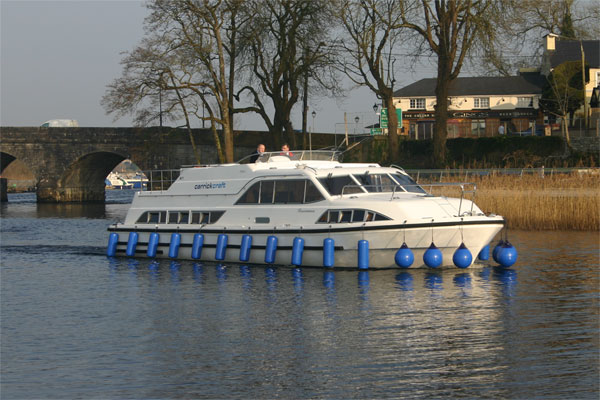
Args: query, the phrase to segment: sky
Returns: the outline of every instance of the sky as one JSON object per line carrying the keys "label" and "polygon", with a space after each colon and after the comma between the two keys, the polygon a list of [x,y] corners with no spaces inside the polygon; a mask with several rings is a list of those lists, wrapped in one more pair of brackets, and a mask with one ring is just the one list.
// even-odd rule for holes
{"label": "sky", "polygon": [[[121,75],[122,52],[132,50],[144,36],[144,19],[148,12],[140,0],[82,0],[62,1],[0,0],[0,126],[38,126],[50,119],[76,119],[81,127],[132,127],[132,118],[124,117],[114,122],[112,115],[106,115],[100,103],[108,84]],[[375,95],[366,88],[352,89],[348,83],[346,97],[335,99],[327,98],[313,99],[309,105],[310,112],[315,111],[314,132],[344,132],[344,111],[348,114],[349,130],[361,128],[376,121],[372,106],[377,100]],[[413,72],[400,70],[395,87],[400,88],[424,77],[434,77],[434,65],[426,65]],[[235,129],[262,130],[267,128],[258,116],[245,116],[237,119]],[[302,128],[299,103],[291,121],[296,129]],[[359,124],[354,126],[355,116],[360,118]],[[309,130],[313,121],[309,116]]]}

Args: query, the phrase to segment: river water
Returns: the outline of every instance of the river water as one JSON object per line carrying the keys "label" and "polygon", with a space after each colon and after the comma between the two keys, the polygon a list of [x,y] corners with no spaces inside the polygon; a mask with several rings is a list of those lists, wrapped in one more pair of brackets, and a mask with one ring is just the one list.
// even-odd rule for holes
{"label": "river water", "polygon": [[320,269],[207,264],[105,257],[108,224],[124,218],[132,192],[108,192],[107,205],[36,204],[34,194],[9,194],[9,203],[1,205],[1,347],[0,394],[2,399],[105,398],[233,398],[264,399],[337,398],[513,398],[599,399],[599,232],[511,232],[509,238],[520,253],[516,266],[506,270],[488,267],[469,270],[324,271]]}

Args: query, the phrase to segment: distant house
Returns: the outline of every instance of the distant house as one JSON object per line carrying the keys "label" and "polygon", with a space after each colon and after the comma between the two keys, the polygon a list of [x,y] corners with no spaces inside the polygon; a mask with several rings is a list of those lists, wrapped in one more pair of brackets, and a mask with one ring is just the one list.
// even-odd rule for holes
{"label": "distant house", "polygon": [[[549,34],[545,36],[545,46],[541,69],[541,73],[546,76],[550,74],[554,68],[563,63],[569,61],[584,61],[589,70],[589,79],[586,83],[585,88],[586,100],[585,111],[590,117],[591,103],[594,88],[600,87],[600,40],[566,40],[555,34]],[[584,108],[583,106],[580,112],[583,114]]]}
{"label": "distant house", "polygon": [[[543,133],[543,116],[539,107],[539,101],[546,78],[536,72],[524,72],[518,76],[504,77],[460,77],[455,80],[449,90],[448,138],[494,136],[500,134],[511,134],[530,135]],[[413,139],[428,139],[433,137],[434,121],[434,109],[436,102],[435,89],[436,79],[431,78],[418,81],[394,92],[394,100],[397,108],[401,108],[403,112],[403,133]]]}

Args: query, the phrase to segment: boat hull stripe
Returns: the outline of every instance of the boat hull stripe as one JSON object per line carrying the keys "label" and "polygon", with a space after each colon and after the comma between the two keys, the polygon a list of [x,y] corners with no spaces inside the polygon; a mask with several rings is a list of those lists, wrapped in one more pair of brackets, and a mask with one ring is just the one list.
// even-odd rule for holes
{"label": "boat hull stripe", "polygon": [[207,233],[250,234],[271,234],[275,233],[284,234],[307,234],[335,232],[356,232],[382,230],[414,229],[419,228],[444,227],[455,226],[457,227],[469,225],[505,225],[505,220],[495,220],[493,221],[482,221],[442,222],[410,224],[385,225],[369,226],[359,226],[339,228],[333,227],[313,229],[308,228],[298,229],[255,229],[223,230],[223,228],[212,229],[184,228],[180,226],[177,228],[158,228],[154,227],[144,228],[132,228],[109,226],[108,232],[128,232],[132,231],[139,232],[157,232],[166,233],[179,232]]}

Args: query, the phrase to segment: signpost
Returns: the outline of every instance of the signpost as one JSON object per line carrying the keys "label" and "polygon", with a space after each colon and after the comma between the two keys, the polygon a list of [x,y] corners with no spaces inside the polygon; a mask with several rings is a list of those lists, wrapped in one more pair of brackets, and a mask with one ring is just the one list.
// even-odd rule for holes
{"label": "signpost", "polygon": [[[386,108],[382,108],[380,114],[380,128],[383,129],[387,129],[388,127],[388,109]],[[398,127],[399,129],[402,125],[402,111],[399,107],[398,109],[397,107],[396,112],[398,120]]]}

